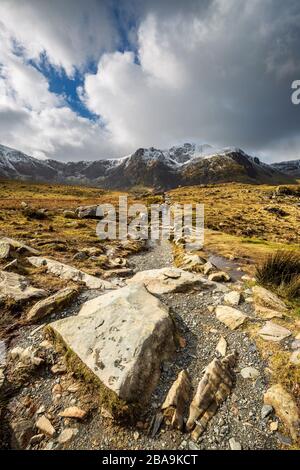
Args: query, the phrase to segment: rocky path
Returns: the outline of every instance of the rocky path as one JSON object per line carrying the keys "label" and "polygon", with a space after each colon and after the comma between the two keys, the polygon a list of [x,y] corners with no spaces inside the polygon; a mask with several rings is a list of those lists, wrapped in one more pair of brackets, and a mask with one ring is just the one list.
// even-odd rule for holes
{"label": "rocky path", "polygon": [[[7,420],[12,422],[17,414],[27,420],[43,414],[50,419],[56,431],[55,436],[41,434],[28,447],[35,449],[41,448],[52,449],[60,448],[81,449],[254,449],[276,449],[279,445],[278,437],[270,430],[270,421],[277,421],[274,416],[262,417],[263,403],[263,395],[267,388],[267,380],[264,374],[266,365],[261,359],[255,345],[242,328],[232,331],[216,319],[214,308],[224,302],[224,293],[214,289],[194,290],[185,293],[164,294],[159,297],[170,309],[171,314],[175,320],[181,339],[181,346],[177,351],[173,361],[163,363],[160,381],[140,419],[134,426],[117,424],[103,410],[99,413],[93,396],[87,391],[83,392],[81,383],[75,380],[63,367],[54,369],[48,366],[42,373],[32,377],[30,384],[20,390],[9,403]],[[165,422],[154,437],[149,436],[150,423],[160,408],[170,387],[182,369],[187,369],[195,391],[205,368],[214,357],[221,357],[215,348],[222,337],[227,341],[227,353],[238,351],[238,358],[235,370],[236,380],[231,394],[208,424],[207,428],[197,443],[192,441],[189,434],[173,430]],[[129,262],[136,272],[145,270],[172,266],[173,259],[171,245],[166,241],[149,246],[148,250],[132,257]],[[24,347],[38,344],[44,341],[43,330],[35,325],[22,328],[13,345]],[[100,294],[96,290],[84,292],[72,306],[58,315],[52,315],[48,321],[75,314],[83,302]],[[64,409],[71,406],[90,410],[85,420],[61,417],[59,413]],[[251,317],[253,308],[251,303],[243,302],[238,308]],[[254,368],[255,378],[243,378],[241,372],[247,367]],[[48,355],[53,353],[53,364],[57,364],[59,358],[49,345]],[[67,437],[56,438],[64,429],[68,429]]]}

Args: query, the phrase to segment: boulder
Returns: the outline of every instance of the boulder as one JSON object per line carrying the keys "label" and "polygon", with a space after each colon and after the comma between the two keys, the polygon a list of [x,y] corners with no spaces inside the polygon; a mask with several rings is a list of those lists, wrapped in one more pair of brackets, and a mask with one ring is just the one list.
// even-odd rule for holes
{"label": "boulder", "polygon": [[281,384],[277,384],[270,387],[267,391],[264,396],[264,404],[272,406],[275,410],[276,414],[286,426],[289,430],[292,438],[296,441],[299,437],[300,425],[300,417],[299,410],[296,403],[291,395],[285,390]]}
{"label": "boulder", "polygon": [[209,281],[199,274],[194,274],[179,268],[164,268],[160,269],[141,271],[135,274],[132,278],[127,281],[128,284],[143,283],[151,294],[164,294],[174,292],[184,292],[193,288],[200,288],[213,287],[217,290],[223,291],[223,286]]}
{"label": "boulder", "polygon": [[41,319],[53,312],[53,311],[58,312],[64,308],[75,298],[78,293],[77,289],[71,288],[66,288],[57,292],[49,297],[38,302],[31,308],[27,315],[27,321],[33,322]]}
{"label": "boulder", "polygon": [[114,287],[110,282],[103,280],[91,275],[84,272],[74,267],[48,258],[40,257],[29,257],[28,260],[31,264],[37,267],[45,266],[47,268],[47,272],[66,280],[71,280],[75,282],[82,282],[90,289],[113,289]]}
{"label": "boulder", "polygon": [[247,318],[248,317],[239,310],[232,307],[226,306],[217,306],[216,309],[216,316],[219,321],[223,323],[232,330],[236,329],[244,323]]}
{"label": "boulder", "polygon": [[291,335],[291,331],[286,328],[279,325],[270,321],[269,320],[258,332],[259,336],[265,340],[268,341],[280,342],[282,340],[290,336]]}
{"label": "boulder", "polygon": [[253,288],[253,292],[254,300],[255,304],[260,306],[283,313],[286,313],[287,309],[287,308],[283,301],[275,294],[264,288],[260,286],[254,286]]}
{"label": "boulder", "polygon": [[12,298],[16,301],[26,301],[35,298],[40,298],[45,296],[48,294],[45,290],[32,287],[29,281],[26,277],[13,272],[4,271],[0,271],[0,297],[8,298]]}
{"label": "boulder", "polygon": [[160,374],[160,365],[162,361],[170,359],[175,348],[173,332],[174,328],[173,323],[167,308],[155,297],[150,294],[142,284],[134,284],[108,293],[84,303],[78,315],[62,319],[49,324],[53,331],[82,362],[97,379],[120,398],[128,402],[133,402],[147,400],[155,387]]}

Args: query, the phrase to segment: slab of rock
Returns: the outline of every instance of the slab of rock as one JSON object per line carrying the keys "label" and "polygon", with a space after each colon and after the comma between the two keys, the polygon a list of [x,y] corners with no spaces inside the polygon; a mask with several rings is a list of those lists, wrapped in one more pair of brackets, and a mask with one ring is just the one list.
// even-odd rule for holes
{"label": "slab of rock", "polygon": [[279,325],[273,322],[269,321],[258,331],[259,336],[265,340],[268,341],[280,342],[282,340],[290,336],[291,335],[291,331],[286,328]]}
{"label": "slab of rock", "polygon": [[284,314],[281,312],[277,310],[270,309],[256,304],[255,307],[255,312],[261,317],[265,319],[282,318],[283,318]]}
{"label": "slab of rock", "polygon": [[253,290],[254,301],[256,305],[280,312],[282,313],[286,313],[287,312],[287,308],[283,301],[275,294],[264,288],[260,286],[254,286],[252,290]]}
{"label": "slab of rock", "polygon": [[300,437],[300,417],[299,410],[296,403],[291,395],[285,390],[281,384],[277,384],[270,387],[267,391],[264,396],[264,403],[271,406],[275,409],[276,414],[287,427],[293,439],[296,440]]}
{"label": "slab of rock", "polygon": [[223,286],[209,281],[202,276],[198,274],[191,273],[182,269],[176,268],[163,268],[161,269],[157,269],[142,271],[135,274],[132,278],[127,281],[127,284],[142,283],[144,284],[150,293],[159,295],[174,292],[184,292],[190,289],[200,287],[206,288],[211,286],[218,290],[218,289],[223,290]]}
{"label": "slab of rock", "polygon": [[187,371],[184,370],[179,373],[177,378],[171,387],[163,404],[161,408],[170,418],[171,423],[172,427],[182,430],[184,423],[184,413],[185,409],[190,397],[191,389],[191,383]]}
{"label": "slab of rock", "polygon": [[216,347],[216,351],[222,356],[224,357],[226,355],[227,345],[226,339],[223,337],[221,337]]}
{"label": "slab of rock", "polygon": [[232,307],[226,306],[217,306],[216,309],[216,316],[219,321],[223,323],[232,330],[236,329],[244,323],[247,318],[248,317],[239,310]]}
{"label": "slab of rock", "polygon": [[241,374],[244,379],[249,379],[254,380],[258,378],[260,374],[258,370],[256,368],[252,367],[246,367],[241,370]]}
{"label": "slab of rock", "polygon": [[231,279],[230,275],[227,273],[223,271],[219,271],[214,273],[213,273],[208,276],[208,278],[210,281],[221,282],[229,282]]}
{"label": "slab of rock", "polygon": [[45,290],[32,287],[29,281],[26,277],[13,272],[0,271],[0,296],[6,298],[11,298],[17,301],[26,301],[30,299],[44,297],[48,294]]}
{"label": "slab of rock", "polygon": [[187,431],[193,431],[191,437],[196,442],[205,429],[209,421],[216,412],[219,406],[229,395],[233,386],[234,378],[233,368],[237,359],[237,355],[235,353],[227,356],[221,360],[215,359],[206,367],[204,375],[198,385],[196,393],[190,406],[189,415],[186,427]]}
{"label": "slab of rock", "polygon": [[55,430],[50,421],[50,420],[43,415],[44,416],[39,417],[35,424],[36,424],[36,427],[43,433],[51,437],[55,434]]}
{"label": "slab of rock", "polygon": [[53,311],[58,312],[64,308],[77,296],[78,292],[75,288],[65,288],[46,298],[36,303],[30,310],[27,315],[27,321],[34,322],[32,321],[37,321],[52,313]]}
{"label": "slab of rock", "polygon": [[88,274],[74,267],[48,258],[40,257],[29,257],[28,260],[31,264],[37,267],[45,266],[47,268],[47,272],[66,280],[71,280],[75,282],[82,282],[90,289],[113,289],[114,287],[110,282],[100,279],[94,276]]}
{"label": "slab of rock", "polygon": [[83,305],[78,315],[62,319],[50,324],[53,331],[59,335],[65,343],[106,387],[116,393],[118,397],[126,401],[140,401],[149,397],[159,378],[161,362],[169,359],[175,350],[175,346],[173,333],[174,327],[167,308],[155,297],[150,294],[142,284],[134,284],[105,294],[87,302]]}
{"label": "slab of rock", "polygon": [[224,299],[225,303],[230,305],[233,306],[238,306],[241,301],[241,293],[236,291],[232,291],[225,294]]}

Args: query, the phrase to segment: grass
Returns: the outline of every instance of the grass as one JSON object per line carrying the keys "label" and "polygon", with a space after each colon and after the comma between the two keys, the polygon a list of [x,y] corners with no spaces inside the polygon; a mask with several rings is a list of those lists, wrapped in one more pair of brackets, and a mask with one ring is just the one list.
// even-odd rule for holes
{"label": "grass", "polygon": [[256,269],[256,279],[259,284],[276,291],[288,300],[293,301],[300,298],[300,258],[299,253],[279,250],[267,256],[267,257]]}

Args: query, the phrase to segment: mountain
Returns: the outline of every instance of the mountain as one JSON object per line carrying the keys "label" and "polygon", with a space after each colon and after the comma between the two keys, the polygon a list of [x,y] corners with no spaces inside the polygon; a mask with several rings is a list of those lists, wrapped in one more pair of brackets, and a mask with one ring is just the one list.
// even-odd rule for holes
{"label": "mountain", "polygon": [[229,182],[262,183],[276,184],[294,182],[291,177],[283,173],[276,167],[263,163],[256,157],[251,157],[240,149],[232,148],[217,150],[207,144],[201,145],[186,143],[181,146],[175,146],[165,150],[156,149],[152,147],[147,149],[141,148],[129,156],[118,159],[108,159],[95,161],[61,162],[54,160],[40,160],[13,149],[0,145],[0,178],[63,183],[90,185],[113,189],[119,188],[124,189],[139,185],[154,187],[166,190],[181,186]]}
{"label": "mountain", "polygon": [[271,166],[277,170],[278,170],[295,178],[300,178],[300,159],[296,160],[295,160],[280,162],[272,164]]}

